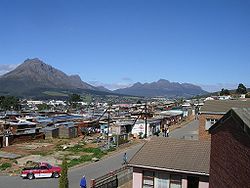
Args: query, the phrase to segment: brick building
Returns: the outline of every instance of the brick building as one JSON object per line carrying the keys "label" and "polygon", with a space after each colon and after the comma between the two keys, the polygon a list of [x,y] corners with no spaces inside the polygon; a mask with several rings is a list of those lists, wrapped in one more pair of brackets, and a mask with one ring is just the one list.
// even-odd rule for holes
{"label": "brick building", "polygon": [[210,168],[209,187],[212,188],[233,188],[240,187],[242,188],[250,186],[250,108],[234,108],[229,111],[215,124],[209,129],[211,136],[211,147],[210,164]]}
{"label": "brick building", "polygon": [[232,108],[250,108],[250,100],[208,100],[208,102],[207,100],[202,108],[201,106],[199,121],[199,139],[202,140],[210,140],[211,138],[211,136],[208,131],[210,127],[218,121],[224,115]]}

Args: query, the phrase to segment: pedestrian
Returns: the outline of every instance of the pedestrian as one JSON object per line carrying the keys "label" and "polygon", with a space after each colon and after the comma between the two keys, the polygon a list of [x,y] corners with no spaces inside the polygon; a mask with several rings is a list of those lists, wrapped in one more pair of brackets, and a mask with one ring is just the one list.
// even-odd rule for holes
{"label": "pedestrian", "polygon": [[158,138],[160,131],[160,130],[161,129],[157,128],[156,135]]}
{"label": "pedestrian", "polygon": [[85,175],[84,174],[80,181],[80,187],[82,188],[86,188],[87,186]]}
{"label": "pedestrian", "polygon": [[164,137],[168,136],[167,135],[167,129],[168,128],[164,127]]}
{"label": "pedestrian", "polygon": [[127,156],[126,151],[123,156],[123,164],[127,164]]}
{"label": "pedestrian", "polygon": [[169,129],[168,127],[166,131],[167,137],[169,137]]}

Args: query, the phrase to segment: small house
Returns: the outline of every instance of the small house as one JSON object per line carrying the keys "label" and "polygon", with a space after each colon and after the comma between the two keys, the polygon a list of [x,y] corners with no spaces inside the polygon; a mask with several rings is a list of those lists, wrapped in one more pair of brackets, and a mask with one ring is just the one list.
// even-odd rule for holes
{"label": "small house", "polygon": [[57,127],[46,127],[41,130],[43,131],[45,135],[45,139],[47,139],[58,138],[59,136],[59,128]]}
{"label": "small house", "polygon": [[77,126],[76,128],[74,124],[61,124],[59,127],[59,138],[73,138],[77,137],[78,133],[77,135]]}
{"label": "small house", "polygon": [[161,137],[154,137],[143,145],[141,149],[135,154],[129,162],[129,166],[133,168],[133,188],[141,188],[145,187],[160,188],[168,187],[183,188],[191,187],[198,188],[209,188],[209,177],[210,155],[210,141],[185,140],[181,140]]}

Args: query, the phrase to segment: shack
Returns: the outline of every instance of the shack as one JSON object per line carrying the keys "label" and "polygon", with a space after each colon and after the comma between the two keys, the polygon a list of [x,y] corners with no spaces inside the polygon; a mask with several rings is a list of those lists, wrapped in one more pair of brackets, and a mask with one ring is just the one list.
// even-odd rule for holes
{"label": "shack", "polygon": [[59,127],[59,138],[73,138],[77,137],[78,133],[77,135],[77,127],[73,124],[61,124]]}
{"label": "shack", "polygon": [[46,127],[41,130],[43,131],[45,135],[45,139],[47,139],[58,138],[59,136],[59,128],[57,127]]}

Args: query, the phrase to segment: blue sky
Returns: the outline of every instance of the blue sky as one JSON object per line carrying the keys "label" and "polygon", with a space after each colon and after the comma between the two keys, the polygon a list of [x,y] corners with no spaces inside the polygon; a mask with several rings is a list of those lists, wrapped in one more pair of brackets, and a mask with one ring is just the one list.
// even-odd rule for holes
{"label": "blue sky", "polygon": [[201,85],[205,90],[216,90],[222,87],[230,88],[242,83],[250,87],[250,0],[170,0],[84,0],[21,0],[0,0],[0,74],[4,73],[27,59],[36,57],[68,74],[79,74],[83,80],[93,84],[101,84],[111,89],[131,84],[137,82],[149,82],[156,81],[161,78],[182,83],[187,82]]}

